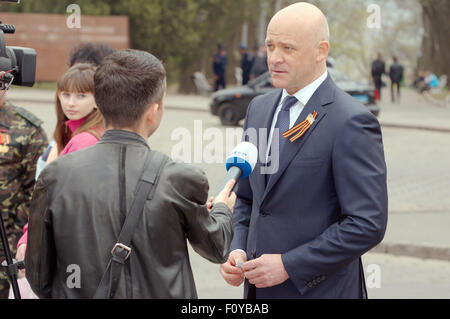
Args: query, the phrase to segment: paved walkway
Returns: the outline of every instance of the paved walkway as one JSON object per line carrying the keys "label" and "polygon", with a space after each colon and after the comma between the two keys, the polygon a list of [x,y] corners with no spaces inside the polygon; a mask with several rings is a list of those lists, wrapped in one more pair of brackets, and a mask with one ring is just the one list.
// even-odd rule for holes
{"label": "paved walkway", "polygon": [[381,104],[382,110],[379,117],[381,123],[386,127],[412,128],[419,129],[445,131],[450,133],[450,105],[444,106],[438,106],[429,102],[421,95],[409,89],[404,89],[401,103],[391,103],[387,90],[384,94],[383,101]]}
{"label": "paved walkway", "polygon": [[380,120],[385,136],[389,136],[385,141],[386,160],[388,167],[389,207],[389,219],[387,232],[383,242],[375,251],[399,255],[446,260],[450,260],[450,110],[450,106],[437,106],[428,102],[421,96],[412,90],[406,89],[400,104],[390,103],[389,92],[385,92],[381,106]]}

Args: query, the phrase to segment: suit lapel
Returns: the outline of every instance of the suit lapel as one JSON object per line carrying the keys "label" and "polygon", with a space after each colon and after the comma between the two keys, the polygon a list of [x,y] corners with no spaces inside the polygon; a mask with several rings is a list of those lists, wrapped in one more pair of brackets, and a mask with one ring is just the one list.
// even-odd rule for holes
{"label": "suit lapel", "polygon": [[331,103],[333,100],[334,92],[333,87],[333,83],[329,75],[324,82],[313,95],[307,104],[304,108],[294,126],[298,125],[306,119],[308,115],[316,111],[318,114],[316,119],[312,126],[310,127],[302,137],[293,142],[288,141],[284,146],[279,158],[279,166],[277,171],[269,177],[269,180],[264,192],[261,203],[266,197],[283,174],[294,158],[302,148],[312,133],[327,113],[324,106]]}
{"label": "suit lapel", "polygon": [[266,130],[266,132],[259,130],[257,134],[258,145],[256,145],[258,149],[258,158],[257,163],[255,167],[254,172],[250,177],[253,181],[256,186],[256,193],[254,190],[254,195],[257,199],[260,204],[266,187],[266,182],[265,180],[266,176],[262,174],[262,170],[265,164],[265,156],[267,148],[267,144],[273,119],[277,106],[279,105],[282,92],[282,90],[278,90],[270,95],[268,97],[264,104],[260,106],[258,110],[256,110],[257,113],[262,115],[262,121],[263,125],[260,129]]}

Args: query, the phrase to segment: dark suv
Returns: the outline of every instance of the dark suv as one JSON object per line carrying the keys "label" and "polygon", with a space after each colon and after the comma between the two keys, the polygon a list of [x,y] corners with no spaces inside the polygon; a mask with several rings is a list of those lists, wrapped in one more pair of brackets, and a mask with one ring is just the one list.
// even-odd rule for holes
{"label": "dark suv", "polygon": [[[245,118],[248,106],[253,98],[271,91],[275,89],[271,83],[270,73],[268,72],[250,82],[245,86],[221,90],[216,92],[212,96],[212,100],[210,104],[211,113],[220,117],[221,123],[228,126],[237,126],[241,120]],[[343,73],[332,68],[328,68],[328,72],[333,79],[337,86],[367,106],[370,111],[376,116],[378,116],[380,109],[376,102],[379,98],[378,92],[370,86],[352,80]]]}

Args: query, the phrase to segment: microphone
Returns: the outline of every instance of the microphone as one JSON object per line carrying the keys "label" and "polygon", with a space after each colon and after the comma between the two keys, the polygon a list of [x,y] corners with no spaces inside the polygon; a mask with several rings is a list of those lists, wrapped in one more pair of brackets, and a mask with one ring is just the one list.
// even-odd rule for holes
{"label": "microphone", "polygon": [[[247,178],[253,171],[256,165],[258,153],[256,146],[251,143],[247,142],[243,142],[238,145],[231,153],[227,158],[226,163],[227,174],[215,197],[216,198],[225,187],[228,182],[233,178],[236,182],[235,187],[240,178]],[[213,205],[215,202],[215,198],[214,200]]]}

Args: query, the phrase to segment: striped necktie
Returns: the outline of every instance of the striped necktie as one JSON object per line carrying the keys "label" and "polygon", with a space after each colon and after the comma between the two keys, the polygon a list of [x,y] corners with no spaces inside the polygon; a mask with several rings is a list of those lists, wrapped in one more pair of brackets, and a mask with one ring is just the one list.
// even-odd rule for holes
{"label": "striped necktie", "polygon": [[290,110],[299,100],[294,96],[287,96],[284,100],[282,108],[278,114],[278,118],[276,123],[274,132],[272,140],[272,144],[277,135],[275,130],[278,129],[279,148],[280,154],[287,140],[282,134],[290,129]]}
{"label": "striped necktie", "polygon": [[[284,138],[282,134],[290,129],[290,110],[295,104],[299,102],[297,98],[293,96],[287,96],[284,100],[281,110],[279,111],[277,121],[274,128],[273,132],[271,146],[270,144],[269,159],[270,163],[265,164],[269,166],[276,164],[274,163],[281,158],[282,149],[285,143],[288,142],[286,138]],[[265,176],[266,186],[271,174],[267,174]],[[276,147],[275,139],[278,139],[278,147]],[[279,153],[274,155],[273,153],[274,151]]]}

